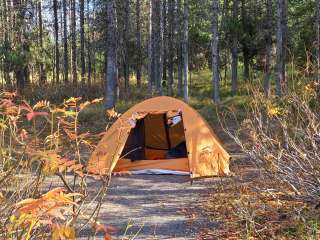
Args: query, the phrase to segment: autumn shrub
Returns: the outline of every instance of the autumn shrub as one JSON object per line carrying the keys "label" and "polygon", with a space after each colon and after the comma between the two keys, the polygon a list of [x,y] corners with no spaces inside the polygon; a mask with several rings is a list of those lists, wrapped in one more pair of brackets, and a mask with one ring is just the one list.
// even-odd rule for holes
{"label": "autumn shrub", "polygon": [[[110,238],[110,227],[103,226],[98,221],[99,212],[110,180],[109,176],[94,176],[97,181],[97,191],[89,194],[88,183],[90,176],[85,170],[86,160],[84,150],[91,151],[94,146],[95,141],[101,137],[101,133],[95,135],[81,129],[79,122],[79,116],[85,108],[100,103],[103,99],[95,99],[91,101],[84,101],[80,98],[71,97],[65,100],[60,104],[52,104],[46,100],[39,101],[32,105],[22,100],[14,93],[1,91],[0,96],[0,239],[42,239],[51,237],[55,239],[74,239],[83,230],[92,227],[92,235],[99,231],[105,234],[106,239]],[[48,178],[55,178],[57,182],[55,187],[48,186]]]}
{"label": "autumn shrub", "polygon": [[307,201],[319,203],[320,197],[320,131],[320,110],[319,97],[316,82],[305,86],[302,91],[298,92],[289,93],[281,99],[271,97],[267,98],[258,90],[251,90],[253,96],[252,100],[246,109],[246,117],[240,121],[234,113],[225,115],[238,122],[238,129],[227,129],[228,132],[256,166],[264,170],[265,175],[275,180],[275,187],[288,190],[297,197]]}

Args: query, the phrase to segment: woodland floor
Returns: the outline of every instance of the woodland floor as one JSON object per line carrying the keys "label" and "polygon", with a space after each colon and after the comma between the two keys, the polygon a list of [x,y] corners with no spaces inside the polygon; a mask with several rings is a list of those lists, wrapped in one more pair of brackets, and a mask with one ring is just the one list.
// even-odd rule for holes
{"label": "woodland floor", "polygon": [[[222,223],[208,216],[206,205],[207,205],[211,193],[216,191],[216,187],[227,181],[232,181],[233,178],[212,178],[195,181],[191,185],[189,176],[157,175],[138,175],[134,176],[121,176],[113,177],[105,202],[102,207],[101,216],[101,222],[115,226],[118,230],[115,236],[119,239],[173,239],[177,240],[188,239],[202,239],[206,238],[210,239],[210,232],[222,228]],[[214,129],[230,153],[237,158],[238,149],[234,142],[220,129]]]}
{"label": "woodland floor", "polygon": [[[230,177],[226,178],[211,178],[194,181],[191,185],[189,176],[159,175],[133,175],[129,176],[115,176],[111,179],[111,183],[101,209],[99,221],[104,224],[115,227],[118,231],[112,235],[113,239],[174,239],[178,240],[187,239],[204,239],[204,234],[222,227],[221,223],[209,217],[205,207],[210,197],[210,193],[215,191],[216,187],[231,179]],[[89,195],[94,197],[99,188],[99,182],[91,178],[88,182]],[[221,132],[216,132],[225,143],[229,151],[234,152],[236,148],[231,140]],[[93,234],[91,228],[89,227],[80,232],[77,239],[86,239]],[[47,186],[53,187],[60,181],[55,177],[47,179]],[[96,235],[96,239],[103,239],[103,236]],[[72,175],[69,180],[71,182]]]}
{"label": "woodland floor", "polygon": [[[191,185],[189,176],[157,175],[137,175],[135,176],[113,177],[109,191],[101,213],[101,221],[117,227],[118,231],[116,235],[119,239],[133,239],[174,239],[178,240],[187,239],[201,239],[206,238],[205,235],[211,231],[222,227],[221,223],[209,217],[207,211],[206,206],[210,193],[214,192],[217,186],[231,180],[231,178],[212,178],[195,181]],[[232,140],[220,129],[215,129],[215,131],[223,142],[225,146],[234,156],[237,155],[238,149]],[[126,232],[127,227],[129,227],[128,231]]]}
{"label": "woodland floor", "polygon": [[[207,238],[204,236],[211,231],[222,227],[221,223],[209,217],[205,207],[207,203],[211,193],[215,191],[216,187],[232,179],[230,178],[217,178],[205,179],[194,181],[192,185],[188,176],[158,175],[137,175],[133,176],[119,176],[113,177],[108,192],[106,199],[101,209],[100,221],[109,225],[115,226],[118,230],[114,237],[118,239],[199,239]],[[224,134],[220,131],[218,133],[225,142],[229,151],[235,153],[237,149],[233,142]]]}
{"label": "woodland floor", "polygon": [[[112,235],[113,239],[129,240],[134,239],[174,239],[178,240],[187,239],[205,240],[224,239],[303,239],[298,237],[301,226],[297,220],[300,212],[304,209],[302,204],[279,192],[273,188],[274,184],[264,177],[262,171],[256,168],[239,150],[236,144],[220,129],[216,127],[215,131],[232,157],[231,168],[234,176],[222,178],[211,178],[194,181],[191,186],[189,176],[153,175],[116,176],[111,179],[111,183],[104,201],[102,205],[99,219],[100,223],[115,227],[118,231]],[[95,196],[99,189],[99,182],[91,178],[88,182],[88,196]],[[79,233],[77,239],[86,239],[94,234],[89,226]],[[48,181],[50,188],[58,183],[57,178],[53,177]],[[103,235],[97,235],[95,239],[103,239]],[[94,206],[87,206],[89,210],[93,210]]]}
{"label": "woodland floor", "polygon": [[[204,200],[202,196],[208,192],[208,189],[212,187],[218,179],[213,179],[203,182],[197,182],[191,185],[188,177],[182,176],[162,176],[142,175],[140,176],[114,177],[112,182],[107,199],[103,207],[100,220],[109,224],[115,226],[119,229],[117,235],[121,240],[125,234],[124,239],[132,239],[137,234],[136,239],[196,239],[200,229],[214,229],[218,225],[213,221],[208,221],[205,215],[198,211]],[[125,235],[126,226],[131,226],[128,230]]]}

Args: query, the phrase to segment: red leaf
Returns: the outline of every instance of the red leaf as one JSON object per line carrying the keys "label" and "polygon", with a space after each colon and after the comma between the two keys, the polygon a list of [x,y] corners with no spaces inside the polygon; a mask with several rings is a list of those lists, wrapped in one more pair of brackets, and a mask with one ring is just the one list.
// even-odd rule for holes
{"label": "red leaf", "polygon": [[25,116],[27,116],[27,120],[30,121],[35,117],[38,116],[46,116],[50,115],[46,112],[32,112],[34,111],[30,112]]}

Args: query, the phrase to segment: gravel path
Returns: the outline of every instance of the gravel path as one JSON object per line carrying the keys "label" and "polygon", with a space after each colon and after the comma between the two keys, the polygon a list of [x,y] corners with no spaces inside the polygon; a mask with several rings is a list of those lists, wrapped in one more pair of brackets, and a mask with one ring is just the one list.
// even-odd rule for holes
{"label": "gravel path", "polygon": [[[118,230],[115,237],[118,239],[130,239],[137,234],[137,236],[133,239],[197,239],[197,233],[204,228],[211,228],[216,227],[213,223],[209,223],[208,219],[198,212],[198,206],[202,204],[201,200],[201,196],[207,193],[209,188],[215,184],[216,179],[208,179],[195,182],[191,186],[189,177],[185,176],[159,175],[135,175],[137,176],[113,177],[106,201],[102,207],[100,218],[100,222],[115,226]],[[126,227],[130,228],[125,234]]]}

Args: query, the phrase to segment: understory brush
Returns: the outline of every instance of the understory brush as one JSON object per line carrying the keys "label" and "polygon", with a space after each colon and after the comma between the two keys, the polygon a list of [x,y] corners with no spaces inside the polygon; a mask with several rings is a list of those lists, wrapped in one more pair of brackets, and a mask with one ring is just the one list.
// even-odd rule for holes
{"label": "understory brush", "polygon": [[[110,175],[103,176],[91,176],[85,171],[86,159],[83,155],[84,151],[91,152],[95,144],[104,132],[93,134],[81,128],[79,121],[79,117],[82,111],[89,107],[100,103],[103,99],[95,99],[91,101],[84,101],[80,98],[71,97],[65,100],[60,104],[52,104],[48,101],[39,101],[32,105],[22,100],[12,92],[0,92],[0,239],[75,239],[83,231],[90,232],[90,235],[103,234],[106,239],[111,239],[110,234],[116,230],[112,227],[99,223],[99,212],[109,184]],[[92,177],[99,183],[96,191],[88,190],[88,183]],[[54,177],[56,181],[55,186],[49,186],[47,180]]]}
{"label": "understory brush", "polygon": [[[232,163],[232,168],[235,173],[235,177],[218,187],[211,197],[207,207],[213,215],[219,217],[226,227],[220,231],[214,231],[211,236],[251,239],[320,239],[320,229],[319,225],[320,217],[319,207],[320,203],[320,107],[319,83],[309,83],[299,91],[291,92],[281,99],[273,97],[266,98],[261,91],[251,86],[250,90],[251,100],[240,118],[233,109],[220,114],[220,120],[226,131],[239,147],[240,151],[244,153],[242,161],[236,160]],[[234,123],[231,129],[229,122]],[[219,198],[224,197],[224,202]]]}

